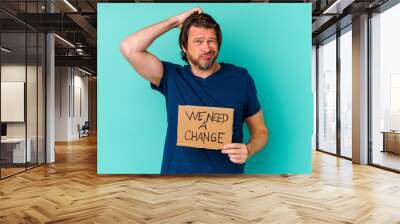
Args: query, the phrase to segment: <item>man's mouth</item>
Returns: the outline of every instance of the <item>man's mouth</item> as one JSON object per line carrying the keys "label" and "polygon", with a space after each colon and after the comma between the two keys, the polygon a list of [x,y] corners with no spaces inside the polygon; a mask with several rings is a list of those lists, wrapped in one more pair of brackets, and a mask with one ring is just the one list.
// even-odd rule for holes
{"label": "man's mouth", "polygon": [[210,60],[211,59],[213,54],[209,53],[211,54],[205,54],[201,55],[201,58],[206,60]]}

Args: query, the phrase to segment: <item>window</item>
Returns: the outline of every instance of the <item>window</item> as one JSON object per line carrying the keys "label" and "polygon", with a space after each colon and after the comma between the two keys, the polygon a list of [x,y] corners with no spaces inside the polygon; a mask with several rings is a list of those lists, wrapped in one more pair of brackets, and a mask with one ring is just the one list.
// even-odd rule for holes
{"label": "window", "polygon": [[340,144],[341,142],[340,150],[340,154],[345,157],[352,158],[352,37],[351,26],[350,26],[342,31],[340,38],[340,123]]}
{"label": "window", "polygon": [[336,153],[336,40],[334,35],[318,47],[318,149],[321,150],[332,153]]}
{"label": "window", "polygon": [[400,64],[398,59],[400,58],[400,34],[398,31],[398,24],[400,20],[400,6],[399,4],[379,14],[374,14],[371,20],[371,48],[371,63],[372,67],[371,76],[371,121],[372,153],[371,155],[373,164],[397,170],[400,170],[400,132],[394,132],[400,130]]}

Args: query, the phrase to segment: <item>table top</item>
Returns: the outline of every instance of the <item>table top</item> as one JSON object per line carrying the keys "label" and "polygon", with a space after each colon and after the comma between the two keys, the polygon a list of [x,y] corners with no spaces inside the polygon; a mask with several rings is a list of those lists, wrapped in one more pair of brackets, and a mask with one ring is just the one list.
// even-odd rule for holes
{"label": "table top", "polygon": [[[1,143],[17,143],[24,142],[25,140],[25,138],[4,138],[6,139],[1,139]],[[31,138],[28,138],[28,142],[30,139]]]}
{"label": "table top", "polygon": [[385,133],[396,134],[400,134],[400,131],[381,131],[381,133]]}

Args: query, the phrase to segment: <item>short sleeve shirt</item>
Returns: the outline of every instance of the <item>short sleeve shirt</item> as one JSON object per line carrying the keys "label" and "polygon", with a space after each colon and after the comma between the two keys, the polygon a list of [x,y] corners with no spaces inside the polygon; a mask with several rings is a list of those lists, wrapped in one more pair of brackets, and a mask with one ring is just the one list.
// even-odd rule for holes
{"label": "short sleeve shirt", "polygon": [[246,69],[227,63],[220,63],[220,67],[217,71],[205,78],[198,77],[192,73],[190,65],[183,66],[168,62],[162,61],[164,71],[159,86],[150,83],[152,89],[159,91],[165,97],[168,125],[164,148],[161,174],[207,174],[230,173],[244,173],[244,164],[237,164],[230,161],[228,155],[224,154],[219,150],[202,149],[182,146],[177,146],[178,105],[183,105],[234,108],[233,134],[232,139],[232,143],[242,143],[243,135],[243,125],[246,118],[251,116],[261,110],[254,81]]}

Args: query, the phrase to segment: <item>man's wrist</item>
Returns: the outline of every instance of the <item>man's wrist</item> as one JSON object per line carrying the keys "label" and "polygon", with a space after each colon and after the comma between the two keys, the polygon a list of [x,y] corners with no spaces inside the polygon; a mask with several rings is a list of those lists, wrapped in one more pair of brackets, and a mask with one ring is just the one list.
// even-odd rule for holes
{"label": "man's wrist", "polygon": [[247,145],[246,143],[247,155],[248,158],[252,156],[252,151],[251,146],[249,143]]}
{"label": "man's wrist", "polygon": [[179,25],[179,20],[177,16],[173,16],[171,17],[170,17],[167,19],[171,25],[171,28],[174,28],[179,26],[180,24]]}

